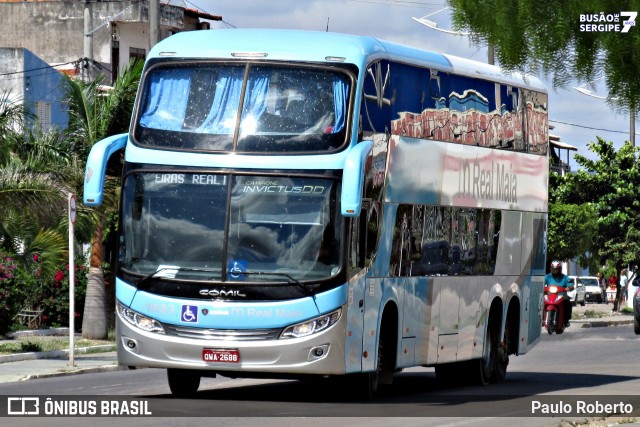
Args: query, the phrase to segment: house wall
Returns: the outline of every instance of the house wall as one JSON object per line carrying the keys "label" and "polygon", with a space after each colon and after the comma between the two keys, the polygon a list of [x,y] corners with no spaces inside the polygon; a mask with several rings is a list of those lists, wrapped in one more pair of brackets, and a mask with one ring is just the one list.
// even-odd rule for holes
{"label": "house wall", "polygon": [[22,101],[24,86],[24,81],[23,74],[18,71],[24,70],[24,58],[23,49],[0,49],[0,94],[9,94],[11,101]]}
{"label": "house wall", "polygon": [[[141,47],[149,52],[148,15],[148,0],[94,1],[65,1],[61,0],[41,1],[30,0],[18,2],[10,0],[0,0],[0,13],[2,17],[3,27],[0,33],[0,47],[26,48],[50,64],[57,64],[75,61],[84,56],[84,43],[85,7],[89,9],[91,21],[89,25],[93,47],[93,58],[110,70],[111,56],[111,43],[121,25],[140,23],[126,34],[133,40],[123,40],[123,35],[119,33],[120,43]],[[197,30],[197,20],[184,18],[184,8],[160,4],[160,39],[167,37],[171,31]],[[120,68],[128,63],[128,55],[125,60],[120,62]],[[121,45],[120,52],[124,50]],[[109,24],[115,22],[115,26]]]}
{"label": "house wall", "polygon": [[9,93],[11,101],[23,104],[36,114],[36,106],[38,102],[46,103],[50,106],[48,115],[42,124],[46,127],[55,126],[61,129],[67,126],[68,118],[66,108],[61,101],[64,97],[64,76],[28,50],[20,48],[0,48],[0,94]]}
{"label": "house wall", "polygon": [[39,117],[41,123],[40,124],[45,130],[50,127],[56,127],[60,129],[66,128],[68,121],[68,116],[66,107],[61,101],[65,96],[64,76],[28,50],[24,50],[24,88],[24,103],[32,112],[37,113],[37,102],[49,104],[49,117]]}
{"label": "house wall", "polygon": [[[35,108],[36,102],[51,102],[51,125],[66,126],[67,114],[60,101],[54,100],[65,98],[61,88],[64,77],[52,68],[31,72],[26,71],[45,68],[49,65],[67,64],[73,70],[73,63],[86,56],[100,63],[101,67],[90,67],[84,71],[80,68],[80,73],[89,72],[84,77],[92,79],[99,73],[105,74],[105,83],[110,84],[117,73],[129,64],[130,47],[144,50],[144,56],[149,52],[149,34],[148,30],[149,0],[72,0],[0,0],[0,12],[2,27],[0,34],[0,93],[10,91],[14,99],[23,101],[31,108]],[[160,4],[160,17],[159,40],[163,39],[175,32],[199,29],[199,20],[182,7]],[[92,47],[90,55],[85,54],[85,8],[90,20],[87,25]],[[112,72],[112,57],[119,68]]]}

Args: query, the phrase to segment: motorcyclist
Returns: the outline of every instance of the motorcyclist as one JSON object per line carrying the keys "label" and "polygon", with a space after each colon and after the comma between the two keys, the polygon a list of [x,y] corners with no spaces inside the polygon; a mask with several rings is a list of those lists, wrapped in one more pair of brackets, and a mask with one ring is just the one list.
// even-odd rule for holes
{"label": "motorcyclist", "polygon": [[[551,272],[545,276],[544,285],[547,286],[552,285],[563,289],[563,293],[574,289],[573,283],[570,283],[568,276],[562,273],[562,267],[561,262],[557,260],[553,260],[550,266]],[[570,320],[572,312],[572,304],[569,298],[565,297],[563,301],[563,305],[565,322],[565,328],[570,325],[569,319]]]}

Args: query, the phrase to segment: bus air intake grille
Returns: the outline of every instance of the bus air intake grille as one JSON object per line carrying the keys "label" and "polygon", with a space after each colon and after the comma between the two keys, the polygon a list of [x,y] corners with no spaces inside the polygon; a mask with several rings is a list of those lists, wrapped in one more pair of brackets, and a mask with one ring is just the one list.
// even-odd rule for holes
{"label": "bus air intake grille", "polygon": [[185,338],[209,340],[249,341],[277,340],[281,333],[282,329],[253,329],[249,330],[233,329],[219,329],[197,328],[163,324],[166,334]]}

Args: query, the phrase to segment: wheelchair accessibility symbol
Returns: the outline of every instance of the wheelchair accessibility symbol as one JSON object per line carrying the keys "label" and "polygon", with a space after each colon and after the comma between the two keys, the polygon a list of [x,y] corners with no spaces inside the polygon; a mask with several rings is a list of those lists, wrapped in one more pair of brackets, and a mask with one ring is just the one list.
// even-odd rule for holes
{"label": "wheelchair accessibility symbol", "polygon": [[190,305],[182,305],[181,314],[181,319],[183,322],[192,323],[197,323],[198,319],[198,306]]}
{"label": "wheelchair accessibility symbol", "polygon": [[241,274],[247,271],[247,260],[229,260],[228,265],[228,272],[230,277],[235,280],[245,280],[245,275]]}

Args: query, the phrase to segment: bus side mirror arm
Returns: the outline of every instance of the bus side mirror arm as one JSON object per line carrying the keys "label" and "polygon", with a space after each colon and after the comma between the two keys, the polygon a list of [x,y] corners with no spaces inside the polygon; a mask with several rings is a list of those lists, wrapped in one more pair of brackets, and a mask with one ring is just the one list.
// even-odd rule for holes
{"label": "bus side mirror arm", "polygon": [[118,134],[104,139],[98,142],[92,147],[87,160],[85,175],[83,200],[85,205],[90,206],[98,206],[102,204],[106,169],[109,158],[116,152],[125,146],[128,138],[128,134]]}
{"label": "bus side mirror arm", "polygon": [[359,217],[362,205],[362,196],[364,179],[365,165],[373,146],[373,141],[362,141],[350,149],[346,156],[343,168],[341,202],[341,214],[346,217]]}

